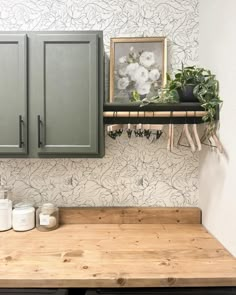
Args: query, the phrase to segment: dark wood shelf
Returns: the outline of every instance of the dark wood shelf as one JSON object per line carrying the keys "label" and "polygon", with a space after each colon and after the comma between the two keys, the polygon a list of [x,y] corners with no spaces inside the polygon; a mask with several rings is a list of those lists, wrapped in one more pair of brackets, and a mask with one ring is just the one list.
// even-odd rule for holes
{"label": "dark wood shelf", "polygon": [[[183,103],[161,104],[149,104],[144,106],[140,106],[140,103],[120,104],[122,103],[106,103],[104,106],[104,111],[103,115],[105,124],[136,124],[140,123],[145,124],[167,124],[171,123],[176,124],[182,124],[186,123],[191,124],[199,124],[203,123],[202,118],[206,113],[200,103]],[[219,120],[219,107],[216,115],[214,119]]]}
{"label": "dark wood shelf", "polygon": [[104,104],[104,111],[155,111],[204,111],[204,109],[202,108],[200,103],[182,103],[162,104],[148,104],[144,106],[140,106],[140,103],[120,104],[122,103],[108,103]]}

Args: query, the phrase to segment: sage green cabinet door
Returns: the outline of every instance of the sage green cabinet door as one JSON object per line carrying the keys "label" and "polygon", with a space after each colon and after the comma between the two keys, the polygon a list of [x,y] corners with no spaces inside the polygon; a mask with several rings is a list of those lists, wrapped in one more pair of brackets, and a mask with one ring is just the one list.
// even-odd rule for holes
{"label": "sage green cabinet door", "polygon": [[32,37],[33,49],[32,48],[34,65],[32,83],[31,87],[34,87],[33,102],[35,121],[36,122],[38,154],[98,154],[98,94],[98,36],[95,34],[46,33],[48,34],[39,33]]}
{"label": "sage green cabinet door", "polygon": [[27,90],[27,36],[24,34],[0,34],[0,155],[25,154],[27,153]]}

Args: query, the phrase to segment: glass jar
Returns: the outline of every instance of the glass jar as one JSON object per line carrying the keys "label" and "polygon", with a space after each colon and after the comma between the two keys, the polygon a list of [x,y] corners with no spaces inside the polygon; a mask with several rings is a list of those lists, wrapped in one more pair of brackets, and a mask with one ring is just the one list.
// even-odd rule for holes
{"label": "glass jar", "polygon": [[18,231],[27,231],[33,229],[35,226],[35,209],[32,203],[21,202],[17,204],[14,207],[12,214],[12,222],[13,230]]}
{"label": "glass jar", "polygon": [[0,199],[9,199],[9,189],[5,186],[1,184],[0,187]]}
{"label": "glass jar", "polygon": [[12,225],[12,201],[7,199],[0,199],[0,231],[5,231],[11,229]]}
{"label": "glass jar", "polygon": [[43,231],[49,231],[57,229],[59,225],[59,209],[53,204],[49,203],[45,203],[37,209],[36,214],[36,226],[38,230]]}

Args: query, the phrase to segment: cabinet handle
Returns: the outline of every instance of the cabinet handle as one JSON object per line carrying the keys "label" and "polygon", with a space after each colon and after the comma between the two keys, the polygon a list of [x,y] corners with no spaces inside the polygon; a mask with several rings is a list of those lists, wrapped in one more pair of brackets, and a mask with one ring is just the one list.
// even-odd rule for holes
{"label": "cabinet handle", "polygon": [[41,122],[40,115],[37,116],[37,121],[38,135],[38,148],[40,148],[42,144],[41,139]]}
{"label": "cabinet handle", "polygon": [[24,122],[21,115],[19,115],[19,148],[22,148],[24,144],[24,142],[22,138],[22,126]]}

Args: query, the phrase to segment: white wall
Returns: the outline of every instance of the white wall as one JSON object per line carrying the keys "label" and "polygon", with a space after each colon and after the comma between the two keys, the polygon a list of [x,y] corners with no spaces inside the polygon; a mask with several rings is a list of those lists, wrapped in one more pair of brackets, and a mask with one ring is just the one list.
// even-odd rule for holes
{"label": "white wall", "polygon": [[203,223],[212,234],[221,241],[228,250],[236,256],[236,130],[236,46],[236,19],[235,15],[236,11],[236,0],[200,0],[200,64],[211,69],[217,76],[220,82],[220,88],[221,96],[224,101],[220,116],[220,137],[225,149],[226,154],[224,156],[220,155],[216,152],[205,151],[200,158],[200,206],[203,212]]}

